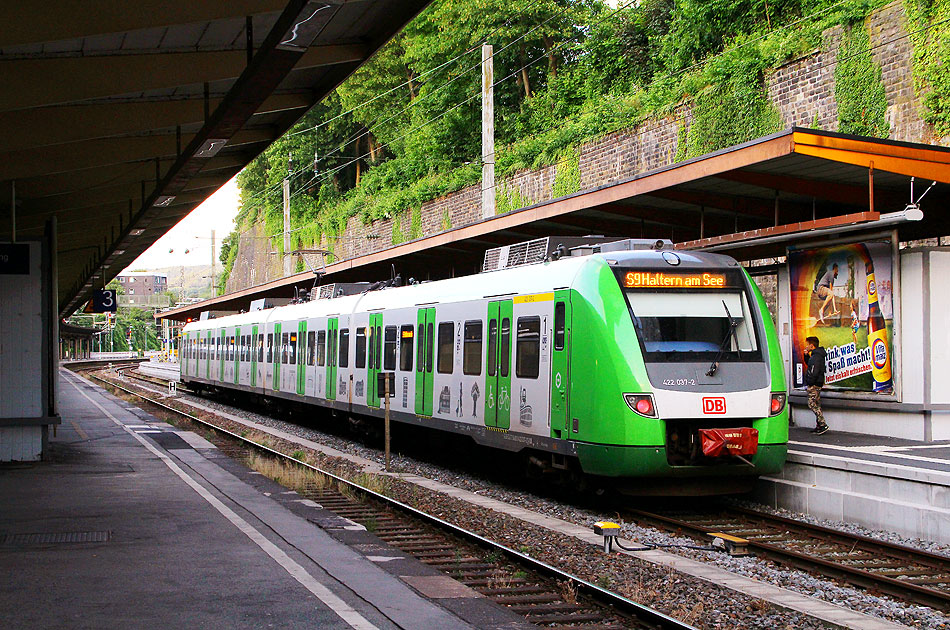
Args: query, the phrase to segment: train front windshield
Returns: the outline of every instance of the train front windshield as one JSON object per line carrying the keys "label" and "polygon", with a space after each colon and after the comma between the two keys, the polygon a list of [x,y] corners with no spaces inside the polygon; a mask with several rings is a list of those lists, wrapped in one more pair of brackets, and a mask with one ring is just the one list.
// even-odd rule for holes
{"label": "train front windshield", "polygon": [[660,290],[626,289],[625,294],[646,362],[688,362],[712,360],[725,361],[758,361],[762,358],[756,336],[754,320],[744,291],[737,289],[709,290]]}

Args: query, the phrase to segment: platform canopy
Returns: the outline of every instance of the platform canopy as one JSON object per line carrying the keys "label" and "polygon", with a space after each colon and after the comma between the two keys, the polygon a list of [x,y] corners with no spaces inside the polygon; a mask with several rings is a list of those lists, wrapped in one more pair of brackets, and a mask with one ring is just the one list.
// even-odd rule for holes
{"label": "platform canopy", "polygon": [[164,0],[76,2],[53,0],[45,2],[5,2],[0,9],[0,208],[4,209],[0,232],[5,239],[15,229],[17,239],[41,237],[50,217],[57,219],[59,310],[65,317],[89,298],[91,291],[111,279],[264,149],[402,28],[430,0],[230,0],[226,1]]}
{"label": "platform canopy", "polygon": [[[933,181],[938,182],[922,201],[923,220],[886,223],[906,240],[950,234],[950,149],[795,128],[621,181],[546,202],[327,266],[320,283],[370,281],[390,278],[392,266],[405,278],[434,279],[479,272],[485,249],[541,237],[597,235],[672,239],[680,248],[697,249],[717,247],[742,260],[783,255],[790,239],[805,239],[831,231],[859,232],[881,227],[881,217],[904,210],[909,202],[912,176],[918,197]],[[252,299],[293,296],[295,288],[310,288],[316,280],[310,271],[155,315],[182,321],[209,310],[222,312],[246,309]]]}

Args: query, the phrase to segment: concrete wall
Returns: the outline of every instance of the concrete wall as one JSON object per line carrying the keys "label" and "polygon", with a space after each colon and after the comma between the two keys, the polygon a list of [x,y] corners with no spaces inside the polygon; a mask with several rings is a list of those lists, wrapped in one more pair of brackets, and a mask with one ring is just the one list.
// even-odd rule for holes
{"label": "concrete wall", "polygon": [[49,281],[50,274],[43,243],[39,241],[28,241],[9,246],[19,248],[15,251],[7,250],[8,258],[22,260],[21,256],[27,257],[26,274],[6,267],[0,275],[0,461],[35,461],[41,458],[48,429],[46,424],[49,391],[48,372],[51,361],[55,361],[56,350],[51,342],[50,314],[48,310],[48,298],[55,293]]}

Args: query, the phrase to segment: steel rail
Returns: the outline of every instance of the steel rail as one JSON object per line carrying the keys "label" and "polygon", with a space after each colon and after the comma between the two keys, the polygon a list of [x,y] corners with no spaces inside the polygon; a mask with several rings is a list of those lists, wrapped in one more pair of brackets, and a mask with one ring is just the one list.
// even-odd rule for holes
{"label": "steel rail", "polygon": [[[909,601],[945,611],[950,610],[950,592],[939,590],[817,557],[771,544],[750,539],[747,547],[757,555],[788,566],[809,571],[816,571],[826,576],[844,580],[852,584],[871,590],[876,590]],[[880,541],[798,521],[754,511],[728,508],[735,512],[743,514],[747,512],[753,515],[745,517],[767,523],[772,520],[782,528],[795,529],[798,533],[825,540],[833,536],[838,544],[862,545],[862,550],[879,552],[888,551],[886,555],[910,562],[916,562],[915,558],[919,555],[930,562],[935,561],[940,563],[936,569],[940,574],[950,572],[950,560],[938,555]],[[629,508],[628,513],[641,516],[649,520],[661,523],[670,528],[686,530],[705,537],[717,529],[656,513]]]}
{"label": "steel rail", "polygon": [[699,630],[695,627],[589,582],[521,552],[370,489],[330,472],[308,463],[302,462],[271,447],[265,446],[189,413],[148,397],[140,393],[90,372],[90,377],[151,404],[172,412],[227,436],[252,448],[326,476],[380,502],[458,537],[499,552],[516,562],[528,567],[540,574],[556,580],[566,580],[577,586],[578,590],[598,602],[614,608],[660,630]]}

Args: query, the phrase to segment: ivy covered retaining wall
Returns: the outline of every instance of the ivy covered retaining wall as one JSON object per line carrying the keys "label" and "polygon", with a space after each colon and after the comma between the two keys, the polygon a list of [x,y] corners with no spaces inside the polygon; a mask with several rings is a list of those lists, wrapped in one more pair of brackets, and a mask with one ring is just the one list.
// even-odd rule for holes
{"label": "ivy covered retaining wall", "polygon": [[[614,182],[712,150],[793,125],[835,131],[846,128],[855,132],[854,120],[871,121],[871,134],[911,142],[950,144],[950,136],[939,138],[923,115],[928,86],[922,83],[920,68],[915,68],[915,57],[919,58],[904,2],[898,0],[873,13],[868,19],[846,28],[836,27],[825,32],[822,49],[773,69],[738,78],[734,86],[713,86],[705,97],[681,105],[663,119],[645,121],[634,129],[616,132],[585,144],[559,158],[557,164],[519,172],[497,183],[496,208],[499,213]],[[351,258],[481,220],[481,186],[475,185],[425,203],[397,217],[364,224],[359,216],[351,217],[340,237],[315,246],[333,250],[338,260]],[[235,267],[226,283],[229,292],[278,278],[282,269],[278,256],[266,256],[255,250],[271,248],[266,238],[241,238]],[[741,126],[723,125],[722,100],[742,112]],[[860,72],[853,80],[836,82],[836,68],[841,61]],[[925,67],[930,76],[937,72]]]}

